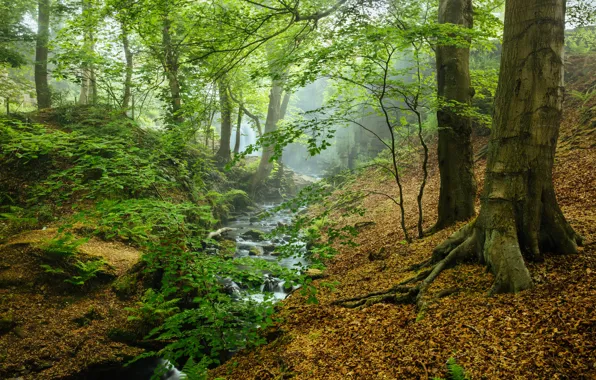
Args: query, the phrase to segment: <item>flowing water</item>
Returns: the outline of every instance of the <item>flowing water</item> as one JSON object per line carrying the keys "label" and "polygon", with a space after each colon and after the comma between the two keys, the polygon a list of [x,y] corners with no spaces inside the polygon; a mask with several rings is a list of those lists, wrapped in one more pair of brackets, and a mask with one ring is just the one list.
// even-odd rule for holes
{"label": "flowing water", "polygon": [[[306,250],[304,242],[292,243],[299,257],[277,257],[276,247],[289,241],[289,236],[280,235],[270,239],[264,239],[253,232],[256,230],[267,234],[273,231],[276,227],[290,224],[292,220],[292,212],[285,210],[271,212],[279,204],[260,204],[260,212],[238,216],[225,226],[232,229],[226,235],[236,240],[236,257],[245,257],[250,256],[254,258],[278,263],[285,268],[297,269],[306,265],[306,260],[302,257]],[[263,298],[266,292],[273,293],[274,298],[281,300],[285,298],[291,289],[285,289],[283,280],[266,273],[264,281],[260,288],[261,293],[250,297],[257,300]],[[265,213],[266,217],[260,218],[256,215]]]}
{"label": "flowing water", "polygon": [[[278,204],[274,203],[259,205],[258,211],[236,215],[231,221],[226,224],[226,237],[236,241],[236,257],[245,257],[249,256],[259,259],[270,261],[278,261],[282,267],[296,269],[300,266],[306,265],[306,260],[301,257],[278,258],[275,251],[276,247],[287,242],[289,237],[281,235],[267,240],[254,230],[268,234],[278,226],[291,224],[293,216],[291,212],[286,210],[271,212]],[[158,358],[147,358],[130,366],[103,372],[95,371],[89,376],[81,377],[87,379],[105,379],[116,380],[120,379],[141,380],[150,380],[154,370],[159,366],[165,366],[168,370],[161,378],[161,380],[176,380],[187,379],[186,375],[178,370],[168,361]],[[259,301],[264,299],[267,294],[272,294],[275,299],[280,300],[285,298],[291,290],[284,287],[284,281],[265,272],[263,282],[255,295],[253,288],[249,295],[240,285],[227,278],[219,279],[222,285],[227,292],[239,298],[249,298]],[[297,252],[302,253],[306,252],[305,243],[294,243]],[[266,215],[260,219],[258,215]]]}

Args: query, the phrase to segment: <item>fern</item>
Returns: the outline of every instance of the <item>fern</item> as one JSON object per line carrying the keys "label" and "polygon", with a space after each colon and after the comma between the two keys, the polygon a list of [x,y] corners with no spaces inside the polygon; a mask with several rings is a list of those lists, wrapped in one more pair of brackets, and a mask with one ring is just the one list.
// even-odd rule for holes
{"label": "fern", "polygon": [[78,260],[74,266],[76,274],[67,279],[63,280],[66,282],[78,286],[82,286],[89,280],[95,277],[101,270],[103,266],[107,263],[102,257],[101,259],[91,260],[85,262]]}
{"label": "fern", "polygon": [[448,371],[450,379],[451,380],[466,380],[468,379],[463,368],[463,367],[456,363],[456,360],[452,357],[448,359],[447,364]]}
{"label": "fern", "polygon": [[[453,357],[448,359],[447,364],[447,371],[448,375],[447,380],[469,380],[469,378],[466,374],[462,366],[459,365]],[[445,380],[438,377],[434,377],[433,380]]]}

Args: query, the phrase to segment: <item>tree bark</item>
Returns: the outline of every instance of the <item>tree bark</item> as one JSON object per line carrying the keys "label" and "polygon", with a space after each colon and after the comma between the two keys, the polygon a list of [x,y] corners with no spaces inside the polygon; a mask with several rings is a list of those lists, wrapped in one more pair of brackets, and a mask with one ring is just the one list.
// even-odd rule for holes
{"label": "tree bark", "polygon": [[[437,112],[438,130],[438,157],[440,176],[440,190],[438,210],[438,219],[432,230],[439,230],[456,222],[466,220],[475,214],[474,206],[476,194],[476,183],[473,170],[473,156],[471,140],[472,127],[470,118],[462,114],[463,108],[470,104],[469,47],[443,45],[436,48],[436,62],[438,86],[438,96],[444,104]],[[473,20],[472,0],[441,0],[439,7],[439,23],[460,25],[465,28],[472,28]]]}
{"label": "tree bark", "polygon": [[38,0],[38,28],[36,42],[36,52],[34,72],[38,109],[42,109],[51,107],[51,95],[48,80],[48,72],[47,68],[48,52],[49,31],[50,11],[50,0]]}
{"label": "tree bark", "polygon": [[285,91],[281,104],[280,109],[280,115],[279,120],[283,120],[284,119],[287,112],[288,107],[291,94],[289,91]]}
{"label": "tree bark", "polygon": [[[87,61],[83,61],[81,68],[81,88],[78,103],[82,105],[90,104],[95,104],[97,100],[97,89],[95,81],[95,73],[93,65]],[[93,53],[94,49],[94,37],[91,31],[92,26],[90,26],[87,21],[85,24],[84,39],[84,44],[83,44],[86,56]],[[82,3],[82,14],[84,17],[88,17],[88,13],[91,7],[89,0],[84,0]]]}
{"label": "tree bark", "polygon": [[[279,120],[283,120],[284,119],[287,112],[288,107],[291,94],[289,91],[285,91],[281,104],[280,109],[280,116]],[[283,150],[282,153],[278,159],[279,167],[279,178],[283,177],[284,173],[283,158]]]}
{"label": "tree bark", "polygon": [[562,113],[563,90],[563,65],[565,0],[508,0],[506,4],[504,37],[498,88],[496,93],[493,129],[489,144],[484,190],[481,200],[481,210],[476,220],[456,233],[435,249],[434,260],[449,256],[461,259],[477,253],[480,261],[488,266],[495,276],[492,293],[520,291],[532,287],[532,281],[523,259],[542,260],[542,252],[565,253],[576,253],[581,240],[565,219],[557,202],[553,185],[552,170]]}
{"label": "tree bark", "polygon": [[183,120],[181,113],[181,93],[180,84],[178,76],[178,53],[172,44],[171,31],[170,33],[171,23],[170,19],[167,15],[164,19],[162,33],[162,42],[164,53],[164,67],[168,81],[170,92],[171,103],[170,110],[172,120],[177,123],[181,123]]}
{"label": "tree bark", "polygon": [[219,149],[216,155],[219,162],[222,163],[226,163],[230,160],[231,150],[230,152],[231,130],[232,129],[231,122],[231,118],[232,108],[230,98],[228,94],[227,84],[225,78],[221,78],[218,82],[220,101],[221,123],[220,144]]}
{"label": "tree bark", "polygon": [[78,104],[85,105],[89,103],[89,91],[91,78],[89,70],[86,63],[83,63],[82,68],[81,88],[79,97]]}
{"label": "tree bark", "polygon": [[234,151],[234,155],[238,155],[240,148],[241,132],[241,128],[243,113],[243,109],[242,105],[239,105],[238,110],[238,116],[236,130],[235,143],[233,153]]}
{"label": "tree bark", "polygon": [[[265,134],[273,132],[277,129],[277,124],[281,116],[281,111],[283,87],[283,80],[279,79],[273,79],[269,97],[269,102],[267,116],[265,124],[264,133]],[[256,190],[257,186],[267,178],[273,169],[273,163],[270,162],[274,151],[274,146],[265,146],[263,149],[261,159],[257,171],[253,177],[252,186],[253,192]]]}
{"label": "tree bark", "polygon": [[124,86],[124,92],[122,102],[122,108],[125,109],[129,107],[131,96],[132,79],[133,67],[133,55],[130,49],[128,34],[128,30],[126,28],[123,23],[122,28],[122,42],[126,63],[126,70]]}
{"label": "tree bark", "polygon": [[[90,74],[90,82],[91,100],[91,104],[97,104],[98,100],[98,94],[96,76],[95,67],[93,63],[90,66],[89,70]],[[89,37],[91,41],[90,51],[93,55],[95,47],[95,43],[94,34],[90,31],[89,36]]]}

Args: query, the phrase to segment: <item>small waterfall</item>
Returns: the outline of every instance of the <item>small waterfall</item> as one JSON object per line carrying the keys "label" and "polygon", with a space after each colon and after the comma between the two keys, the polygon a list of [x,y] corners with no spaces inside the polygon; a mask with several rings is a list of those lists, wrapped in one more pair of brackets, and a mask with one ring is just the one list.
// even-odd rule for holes
{"label": "small waterfall", "polygon": [[273,276],[266,274],[264,279],[264,283],[261,286],[261,292],[283,293],[285,294],[285,289],[284,287],[285,281]]}

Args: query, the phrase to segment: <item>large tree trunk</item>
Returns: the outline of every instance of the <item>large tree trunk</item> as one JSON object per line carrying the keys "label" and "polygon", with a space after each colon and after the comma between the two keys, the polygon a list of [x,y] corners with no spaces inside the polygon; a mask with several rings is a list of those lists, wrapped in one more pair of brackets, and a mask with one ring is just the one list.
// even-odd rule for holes
{"label": "large tree trunk", "polygon": [[222,163],[227,163],[230,159],[231,149],[230,151],[231,131],[232,128],[231,123],[231,116],[232,110],[230,98],[228,94],[227,83],[224,77],[218,81],[220,101],[221,123],[220,144],[217,156],[218,161]]}
{"label": "large tree trunk", "polygon": [[[557,203],[552,180],[552,170],[562,112],[563,88],[563,64],[565,0],[507,0],[500,76],[495,101],[495,113],[489,147],[484,189],[481,199],[481,208],[477,219],[463,227],[435,249],[429,262],[413,266],[413,270],[431,263],[435,264],[431,269],[423,271],[388,290],[340,300],[334,303],[348,307],[359,308],[380,302],[403,303],[417,302],[418,306],[424,307],[423,295],[430,284],[443,270],[459,261],[475,258],[486,265],[495,276],[491,293],[515,292],[530,288],[533,284],[523,258],[541,259],[541,252],[576,253],[581,240],[566,221]],[[406,286],[416,282],[417,286]]]}
{"label": "large tree trunk", "polygon": [[557,203],[552,178],[552,169],[562,112],[563,90],[563,65],[565,0],[508,0],[506,4],[505,23],[501,68],[496,96],[493,129],[489,145],[484,191],[481,201],[481,210],[477,220],[451,237],[435,250],[435,259],[448,254],[462,258],[476,251],[481,261],[496,275],[492,292],[514,292],[529,288],[533,285],[523,258],[541,260],[542,252],[575,253],[581,240],[566,221]]}
{"label": "large tree trunk", "polygon": [[[283,80],[279,79],[274,79],[271,88],[269,98],[268,112],[265,124],[264,134],[274,132],[277,128],[277,124],[281,116],[281,112],[283,88]],[[269,175],[273,168],[273,163],[270,162],[274,151],[274,146],[265,146],[263,149],[259,165],[252,182],[252,186],[253,192]]]}
{"label": "large tree trunk", "polygon": [[162,43],[164,51],[164,67],[168,81],[170,91],[171,105],[170,110],[173,122],[180,123],[184,120],[181,114],[181,93],[180,84],[178,76],[178,53],[172,42],[170,29],[171,27],[171,21],[167,15],[164,19],[162,34]]}
{"label": "large tree trunk", "polygon": [[38,29],[36,43],[36,51],[34,72],[38,107],[40,109],[51,107],[51,95],[48,80],[48,72],[47,68],[48,52],[49,29],[50,9],[50,0],[38,0]]}
{"label": "large tree trunk", "polygon": [[[438,96],[445,104],[437,111],[438,131],[438,157],[440,176],[440,190],[438,210],[438,220],[432,230],[441,229],[458,221],[467,220],[475,214],[474,206],[476,194],[476,184],[473,171],[473,155],[471,141],[471,122],[470,118],[462,114],[463,108],[469,105],[470,101],[469,47],[445,46],[436,47],[436,60],[438,87]],[[447,23],[459,25],[465,28],[472,28],[473,19],[472,0],[441,0],[439,8],[439,23]]]}
{"label": "large tree trunk", "polygon": [[122,102],[122,108],[124,109],[128,108],[130,103],[131,97],[132,78],[133,68],[133,55],[130,49],[129,42],[128,33],[127,29],[123,23],[122,28],[122,37],[121,35],[126,64],[126,73],[124,85],[124,92]]}

